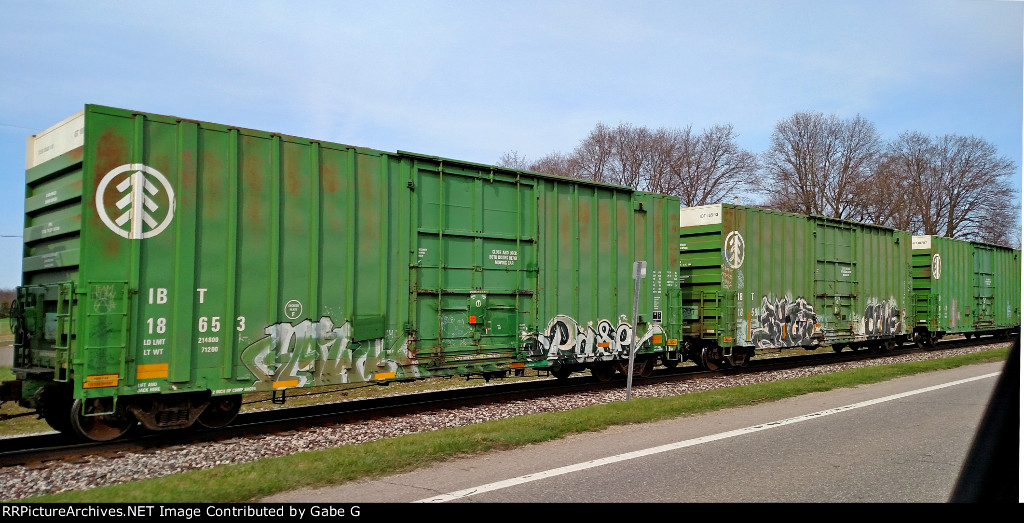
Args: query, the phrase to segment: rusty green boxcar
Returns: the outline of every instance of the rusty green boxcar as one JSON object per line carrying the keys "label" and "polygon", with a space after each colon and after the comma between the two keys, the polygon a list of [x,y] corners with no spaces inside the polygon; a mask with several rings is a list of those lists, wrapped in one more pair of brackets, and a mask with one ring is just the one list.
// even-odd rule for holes
{"label": "rusty green boxcar", "polygon": [[724,364],[741,365],[758,349],[831,346],[835,349],[867,347],[890,349],[907,339],[911,296],[910,268],[911,236],[907,232],[876,226],[816,216],[806,216],[738,205],[720,204],[681,209],[680,216],[681,310],[684,323],[685,357],[713,369]]}
{"label": "rusty green boxcar", "polygon": [[1020,331],[1021,251],[997,245],[953,239],[930,235],[913,236],[913,280],[915,296],[915,321],[913,327],[914,341],[921,346],[932,346],[943,336],[949,334],[962,334],[968,337],[989,334],[1004,337]]}
{"label": "rusty green boxcar", "polygon": [[138,421],[150,429],[224,425],[234,418],[244,392],[455,375],[501,376],[516,369],[541,368],[560,376],[590,368],[603,377],[621,367],[633,338],[631,265],[639,259],[649,263],[639,307],[640,371],[646,373],[676,342],[681,321],[671,301],[678,298],[677,199],[618,187],[403,152],[394,153],[90,104],[81,112],[28,140],[23,277],[15,311],[15,382],[6,383],[2,393],[40,411],[55,428],[95,439],[115,438]]}

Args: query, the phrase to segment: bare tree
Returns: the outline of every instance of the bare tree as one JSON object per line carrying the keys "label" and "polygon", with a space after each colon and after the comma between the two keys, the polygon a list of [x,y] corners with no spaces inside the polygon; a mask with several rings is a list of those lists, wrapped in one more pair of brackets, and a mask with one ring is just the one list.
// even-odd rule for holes
{"label": "bare tree", "polygon": [[571,156],[572,162],[576,168],[576,177],[587,180],[610,183],[615,183],[611,178],[608,168],[614,154],[615,142],[612,129],[602,123],[598,123],[590,133],[574,150]]}
{"label": "bare tree", "polygon": [[995,147],[982,139],[971,136],[947,135],[935,139],[918,132],[905,132],[889,144],[879,166],[891,183],[899,181],[900,185],[892,189],[897,195],[875,195],[877,207],[901,205],[904,209],[894,209],[894,214],[912,213],[912,219],[902,218],[892,222],[892,226],[917,233],[1011,245],[1018,241],[1019,235],[1017,217],[1019,210],[1017,195],[1008,181],[1017,167],[1013,162],[998,155]]}
{"label": "bare tree", "polygon": [[660,128],[650,134],[647,152],[647,169],[646,190],[657,193],[678,195],[682,188],[677,174],[679,162],[679,156],[683,151],[683,131],[678,129]]}
{"label": "bare tree", "polygon": [[599,122],[569,155],[554,152],[534,162],[529,162],[514,151],[505,154],[499,161],[500,166],[513,167],[526,165],[529,170],[625,186],[647,191],[678,195],[686,206],[699,205],[727,200],[750,188],[754,183],[758,167],[756,156],[739,148],[732,125],[717,125],[695,135],[691,129],[661,128],[654,130],[622,123],[613,129]]}
{"label": "bare tree", "polygon": [[855,191],[856,204],[850,219],[861,222],[886,226],[902,230],[913,231],[919,228],[920,219],[916,211],[916,206],[911,189],[913,182],[912,178],[902,174],[905,168],[900,158],[886,154],[877,163],[873,175],[860,181]]}
{"label": "bare tree", "polygon": [[934,141],[933,176],[931,182],[937,186],[937,190],[931,191],[936,197],[931,214],[923,217],[928,225],[925,234],[938,234],[952,238],[964,238],[997,243],[1008,243],[1009,239],[1007,225],[1014,224],[1017,207],[1014,203],[1016,195],[1008,181],[1015,168],[1015,164],[1007,158],[998,156],[995,147],[982,139],[971,136],[946,135]]}
{"label": "bare tree", "polygon": [[758,165],[757,156],[739,148],[736,142],[736,135],[731,125],[718,125],[704,131],[699,135],[694,135],[689,127],[679,133],[678,140],[679,144],[675,172],[676,182],[673,187],[683,206],[695,206],[724,201],[754,186]]}
{"label": "bare tree", "polygon": [[553,152],[529,164],[528,170],[560,176],[575,178],[582,178],[576,157],[556,152]]}
{"label": "bare tree", "polygon": [[512,169],[523,170],[529,170],[530,165],[526,157],[522,156],[517,150],[504,152],[499,159],[496,165]]}
{"label": "bare tree", "polygon": [[856,194],[857,187],[874,172],[874,162],[877,158],[881,142],[874,125],[859,116],[849,120],[842,120],[834,115],[827,116],[819,112],[800,112],[778,123],[772,135],[772,146],[764,154],[764,163],[770,179],[766,187],[769,206],[782,210],[848,219],[857,213],[858,198]]}
{"label": "bare tree", "polygon": [[645,187],[650,177],[648,170],[649,162],[649,152],[651,145],[651,133],[645,127],[636,127],[625,123],[620,125],[612,132],[613,146],[612,161],[607,172],[607,178],[613,183],[634,188]]}

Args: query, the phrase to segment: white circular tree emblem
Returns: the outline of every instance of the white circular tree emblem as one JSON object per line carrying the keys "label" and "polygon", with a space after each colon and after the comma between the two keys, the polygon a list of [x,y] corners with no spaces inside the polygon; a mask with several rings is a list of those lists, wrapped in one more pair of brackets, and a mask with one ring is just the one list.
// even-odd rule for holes
{"label": "white circular tree emblem", "polygon": [[[165,176],[157,170],[143,164],[124,164],[109,171],[100,181],[96,190],[96,208],[100,218],[107,227],[117,234],[128,239],[144,239],[157,235],[167,227],[173,218],[175,207],[175,201],[173,188]],[[105,201],[108,196],[107,192],[112,192],[113,208],[109,209]]]}
{"label": "white circular tree emblem", "polygon": [[933,255],[931,265],[933,278],[937,280],[940,278],[941,272],[941,256],[937,253]]}
{"label": "white circular tree emblem", "polygon": [[732,231],[726,237],[723,249],[723,257],[724,261],[730,268],[737,269],[741,266],[744,260],[745,250],[745,243],[741,234],[737,231]]}

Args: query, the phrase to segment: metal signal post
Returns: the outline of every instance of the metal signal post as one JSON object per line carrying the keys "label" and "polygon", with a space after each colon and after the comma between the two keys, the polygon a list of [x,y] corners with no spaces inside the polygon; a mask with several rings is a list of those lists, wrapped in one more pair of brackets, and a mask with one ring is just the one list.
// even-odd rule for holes
{"label": "metal signal post", "polygon": [[631,400],[631,393],[635,354],[638,349],[637,343],[638,305],[641,286],[641,281],[646,275],[646,261],[636,261],[633,265],[634,292],[632,314],[632,336],[627,375],[627,388],[626,401]]}

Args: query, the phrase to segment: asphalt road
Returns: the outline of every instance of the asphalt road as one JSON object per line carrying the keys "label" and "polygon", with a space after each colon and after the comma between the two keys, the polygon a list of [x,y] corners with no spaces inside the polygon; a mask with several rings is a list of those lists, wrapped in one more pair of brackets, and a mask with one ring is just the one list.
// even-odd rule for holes
{"label": "asphalt road", "polygon": [[390,502],[533,503],[770,502],[947,502],[1003,365],[996,362],[898,379],[883,383],[802,396],[768,404],[740,408],[645,425],[618,427],[600,433],[580,435],[515,450],[453,460],[409,473],[326,488],[286,492],[263,500],[269,502],[357,503]]}

